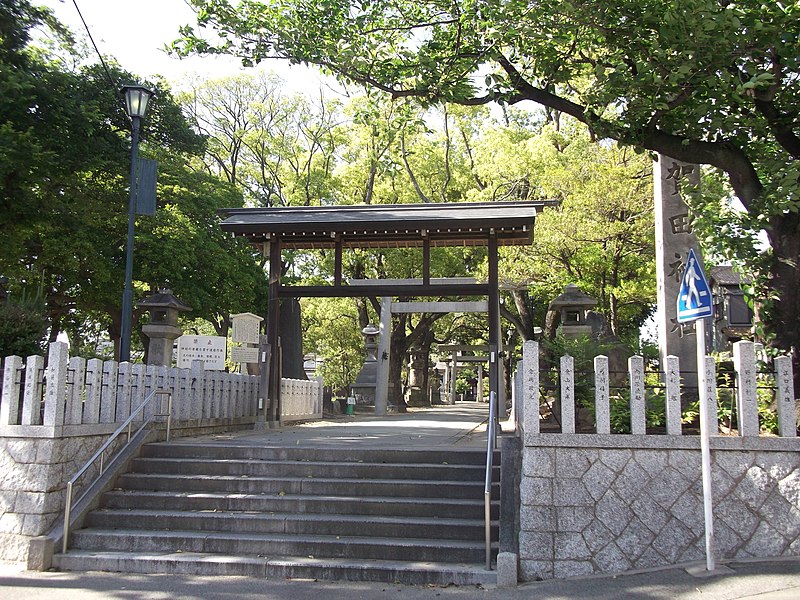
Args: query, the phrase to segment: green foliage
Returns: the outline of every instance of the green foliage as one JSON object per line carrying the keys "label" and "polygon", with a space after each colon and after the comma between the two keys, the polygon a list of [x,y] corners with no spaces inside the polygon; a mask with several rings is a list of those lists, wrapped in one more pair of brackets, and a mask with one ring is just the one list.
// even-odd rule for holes
{"label": "green foliage", "polygon": [[516,285],[525,284],[535,298],[541,298],[545,304],[561,293],[567,284],[574,283],[599,302],[598,310],[605,315],[612,333],[619,336],[635,332],[651,312],[655,302],[655,271],[653,207],[650,160],[612,144],[597,145],[573,123],[563,122],[560,131],[549,125],[538,134],[528,133],[523,143],[518,132],[497,128],[484,139],[477,150],[491,152],[488,160],[479,164],[489,188],[497,187],[499,179],[531,182],[530,196],[559,200],[559,206],[544,210],[537,218],[536,231],[532,247],[511,247],[502,249],[504,280]]}
{"label": "green foliage", "polygon": [[347,390],[354,381],[363,364],[364,356],[364,339],[361,335],[355,303],[350,299],[322,299],[309,298],[301,300],[304,337],[303,343],[304,350],[325,358],[321,373],[326,385],[331,387],[335,393]]}
{"label": "green foliage", "polygon": [[[685,0],[679,4],[638,0],[594,0],[582,2],[507,0],[444,3],[437,0],[406,0],[375,2],[281,0],[274,2],[211,0],[191,0],[198,11],[197,26],[186,26],[173,48],[180,53],[223,53],[238,56],[248,65],[272,56],[317,65],[343,79],[388,92],[395,98],[417,97],[425,106],[443,102],[477,105],[496,101],[507,107],[527,100],[541,104],[553,123],[566,113],[588,126],[596,139],[609,138],[683,161],[711,165],[717,178],[741,201],[745,216],[730,213],[728,193],[721,211],[718,184],[693,202],[699,232],[705,246],[756,274],[755,295],[769,301],[763,313],[780,345],[798,357],[797,281],[800,277],[800,166],[800,51],[800,5],[796,2]],[[752,234],[764,230],[772,252],[760,254],[752,249]],[[516,165],[512,163],[503,171],[511,175]]]}
{"label": "green foliage", "polygon": [[[718,422],[725,432],[738,429],[738,420],[736,403],[735,374],[733,362],[728,354],[714,355],[716,363],[716,381]],[[775,405],[775,384],[774,375],[766,371],[763,364],[759,363],[756,387],[757,406],[760,432],[778,434],[778,423]],[[697,425],[699,421],[699,400],[695,400],[683,411],[682,422]]]}
{"label": "green foliage", "polygon": [[587,406],[593,402],[593,388],[594,358],[601,355],[607,355],[613,344],[592,339],[587,336],[576,338],[566,337],[559,333],[555,338],[542,340],[542,348],[545,359],[539,362],[549,370],[554,371],[559,370],[561,357],[566,356],[572,357],[575,376],[575,394],[577,402]]}
{"label": "green foliage", "polygon": [[[658,373],[645,373],[645,428],[655,428],[664,427],[666,423],[666,402],[665,391],[658,380]],[[610,425],[612,433],[631,433],[630,391],[627,389],[621,389],[610,396]]]}
{"label": "green foliage", "polygon": [[[0,254],[0,270],[14,282],[13,292],[33,281],[42,281],[50,327],[54,335],[61,329],[69,331],[73,346],[96,354],[98,325],[116,336],[123,284],[128,203],[127,185],[130,162],[130,123],[118,94],[100,65],[83,65],[76,56],[68,56],[82,67],[69,66],[44,50],[30,45],[30,29],[41,24],[65,33],[48,13],[23,2],[0,9],[3,46],[0,52],[0,206],[0,227],[5,235]],[[158,80],[145,83],[158,92],[142,125],[140,154],[159,159],[158,199],[161,206],[155,218],[138,218],[134,258],[135,302],[147,291],[167,284],[201,316],[223,329],[228,311],[259,311],[265,304],[264,276],[250,248],[221,234],[216,209],[242,204],[242,197],[212,177],[195,172],[189,165],[192,155],[204,151],[206,140],[191,129],[165,82]],[[111,63],[111,77],[118,82],[140,80]]]}
{"label": "green foliage", "polygon": [[17,299],[13,293],[4,301],[0,301],[0,358],[12,355],[24,357],[32,355],[42,354],[44,347],[44,340],[47,329],[46,307],[40,291],[32,295],[23,291]]}

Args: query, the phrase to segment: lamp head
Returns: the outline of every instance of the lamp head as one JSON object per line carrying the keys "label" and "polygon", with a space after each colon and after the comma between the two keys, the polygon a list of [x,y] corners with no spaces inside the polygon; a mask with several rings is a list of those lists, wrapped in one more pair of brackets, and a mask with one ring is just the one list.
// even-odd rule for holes
{"label": "lamp head", "polygon": [[132,119],[136,117],[143,118],[145,115],[149,101],[153,97],[155,97],[155,93],[151,90],[143,86],[135,84],[127,84],[122,87],[122,92],[125,98],[126,111]]}

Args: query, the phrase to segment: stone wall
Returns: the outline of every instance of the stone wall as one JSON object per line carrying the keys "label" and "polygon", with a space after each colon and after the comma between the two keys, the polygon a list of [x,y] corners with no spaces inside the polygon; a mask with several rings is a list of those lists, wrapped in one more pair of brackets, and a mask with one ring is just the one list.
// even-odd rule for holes
{"label": "stone wall", "polygon": [[[258,418],[258,377],[203,370],[202,362],[196,360],[191,369],[176,369],[69,357],[67,344],[57,342],[50,345],[47,361],[41,356],[23,358],[14,356],[5,358],[0,382],[0,561],[31,562],[37,560],[32,544],[35,538],[49,533],[63,518],[67,482],[82,468],[114,431],[133,414],[133,432],[141,425],[141,405],[154,390],[167,390],[172,399],[172,437],[221,432],[253,427]],[[289,382],[289,398],[295,402],[298,418],[311,418],[321,412],[320,381]],[[94,480],[100,469],[97,461],[75,485],[75,499]],[[148,417],[167,408],[165,393],[143,408]],[[105,455],[108,460],[127,439],[123,433]],[[155,417],[152,427],[164,429],[164,415]]]}
{"label": "stone wall", "polygon": [[[529,437],[523,450],[519,542],[520,578],[525,581],[617,572],[703,560],[706,554],[699,438],[663,436],[619,436],[590,434]],[[715,542],[717,558],[800,556],[800,446],[797,439],[713,437],[711,443]]]}
{"label": "stone wall", "polygon": [[27,437],[0,437],[0,561],[27,561],[30,539],[46,534],[63,516],[66,482],[81,468],[108,436],[93,435],[67,438]]}

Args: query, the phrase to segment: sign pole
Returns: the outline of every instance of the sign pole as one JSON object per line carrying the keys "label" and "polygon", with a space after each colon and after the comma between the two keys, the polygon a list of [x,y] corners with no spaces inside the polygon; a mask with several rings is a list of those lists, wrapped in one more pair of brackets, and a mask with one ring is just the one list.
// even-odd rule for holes
{"label": "sign pole", "polygon": [[706,354],[705,349],[706,330],[704,317],[695,321],[697,348],[698,382],[700,419],[701,461],[705,532],[706,558],[706,566],[708,571],[715,571],[713,516],[713,509],[710,452],[710,436],[713,425],[709,418],[708,403],[716,400],[708,397],[708,389],[705,365]]}
{"label": "sign pole", "polygon": [[707,571],[715,570],[714,547],[713,514],[710,445],[711,430],[716,424],[711,422],[708,403],[713,402],[716,407],[716,398],[709,398],[707,377],[705,365],[706,359],[706,335],[705,318],[713,316],[712,293],[694,250],[690,248],[681,279],[681,284],[677,299],[677,320],[680,324],[694,321],[696,334],[697,375],[700,419],[701,457]]}

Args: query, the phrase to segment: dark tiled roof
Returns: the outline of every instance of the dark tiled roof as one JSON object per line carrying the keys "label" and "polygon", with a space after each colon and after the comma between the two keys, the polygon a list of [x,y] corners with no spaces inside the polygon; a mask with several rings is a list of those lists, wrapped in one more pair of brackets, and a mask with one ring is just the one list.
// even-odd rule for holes
{"label": "dark tiled roof", "polygon": [[224,231],[248,237],[254,242],[267,241],[272,236],[280,237],[283,246],[289,248],[333,247],[338,236],[345,247],[413,247],[422,245],[422,241],[427,235],[432,246],[461,245],[485,245],[490,230],[496,231],[499,245],[526,244],[532,242],[534,221],[538,210],[553,202],[488,202],[484,203],[451,203],[293,207],[226,209],[220,212],[225,218],[220,225]]}
{"label": "dark tiled roof", "polygon": [[748,277],[743,277],[729,265],[722,265],[720,266],[712,267],[709,272],[711,280],[712,280],[721,286],[737,286],[743,283],[748,283],[752,281],[752,279]]}

